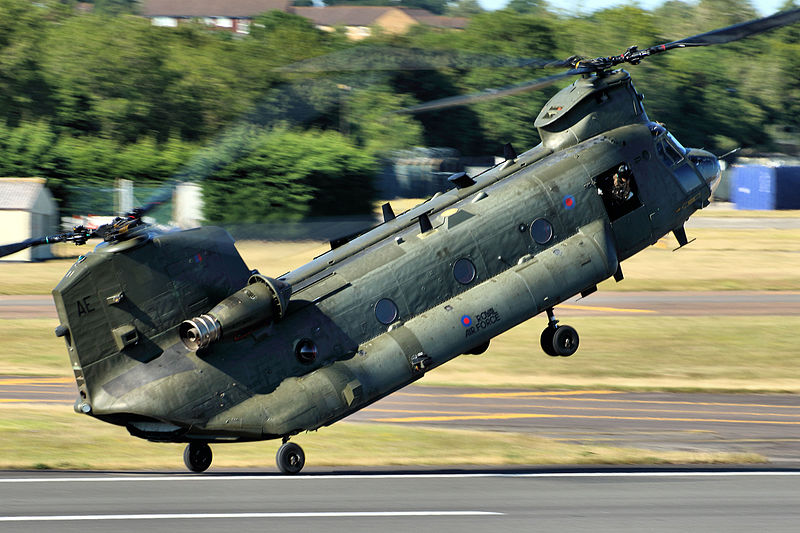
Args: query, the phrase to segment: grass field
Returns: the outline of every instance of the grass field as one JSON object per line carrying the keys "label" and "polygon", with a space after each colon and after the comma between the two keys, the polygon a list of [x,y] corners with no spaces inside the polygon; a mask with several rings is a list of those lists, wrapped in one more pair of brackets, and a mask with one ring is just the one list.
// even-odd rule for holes
{"label": "grass field", "polygon": [[[293,438],[306,452],[308,466],[440,465],[557,464],[628,464],[747,463],[764,462],[764,458],[755,454],[739,454],[653,451],[628,448],[616,448],[598,444],[569,444],[525,434],[417,428],[341,422],[334,426]],[[0,406],[0,469],[111,469],[116,470],[181,469],[183,444],[155,444],[131,437],[125,429],[72,413],[70,409],[17,404]],[[274,456],[280,441],[271,442],[213,445],[214,461],[212,468],[257,467],[269,471],[276,471]]]}
{"label": "grass field", "polygon": [[[766,230],[698,229],[691,231],[691,237],[697,237],[696,241],[676,252],[671,251],[677,245],[669,238],[647,249],[622,264],[626,279],[621,283],[607,282],[600,287],[605,290],[800,290],[800,229]],[[277,276],[301,265],[328,249],[326,244],[306,241],[296,242],[275,242],[243,241],[236,244],[249,268],[256,268],[265,275]],[[73,258],[36,263],[0,263],[0,294],[48,294],[74,262]],[[58,248],[59,252],[85,253],[91,250],[90,245],[82,248]]]}
{"label": "grass field", "polygon": [[546,321],[543,317],[537,317],[493,339],[488,352],[479,356],[462,356],[429,373],[421,383],[443,385],[479,385],[503,387],[549,388],[566,387],[635,390],[712,391],[759,391],[800,393],[800,351],[797,347],[797,332],[800,328],[800,317],[702,317],[615,316],[611,317],[571,317],[568,322],[579,331],[581,338],[579,351],[570,358],[548,357],[541,352],[538,339]]}
{"label": "grass field", "polygon": [[58,319],[0,319],[0,345],[2,349],[0,356],[0,375],[34,375],[72,377],[72,373],[65,345],[63,340],[55,337],[54,331],[58,324]]}
{"label": "grass field", "polygon": [[[611,317],[571,317],[568,322],[581,333],[580,350],[571,358],[551,358],[542,353],[537,339],[546,319],[537,317],[497,337],[485,354],[478,356],[462,356],[433,371],[424,378],[421,383],[456,386],[521,387],[528,388],[579,387],[645,390],[765,391],[800,393],[800,352],[797,348],[796,331],[800,330],[800,317],[702,317],[615,316]],[[63,342],[52,334],[57,321],[46,319],[24,320],[0,320],[0,346],[4,347],[0,360],[0,374],[59,376],[72,376]]]}

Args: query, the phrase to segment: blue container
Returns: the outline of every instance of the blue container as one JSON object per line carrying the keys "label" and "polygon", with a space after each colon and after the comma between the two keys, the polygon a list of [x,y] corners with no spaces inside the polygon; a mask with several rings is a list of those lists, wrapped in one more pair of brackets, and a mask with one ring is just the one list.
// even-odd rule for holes
{"label": "blue container", "polygon": [[763,210],[792,209],[800,209],[800,167],[737,166],[732,169],[731,198],[738,209]]}

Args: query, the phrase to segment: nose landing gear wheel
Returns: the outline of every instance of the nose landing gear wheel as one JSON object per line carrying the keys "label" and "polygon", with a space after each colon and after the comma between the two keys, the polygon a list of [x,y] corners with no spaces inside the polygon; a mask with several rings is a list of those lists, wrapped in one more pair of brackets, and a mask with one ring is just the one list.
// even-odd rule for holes
{"label": "nose landing gear wheel", "polygon": [[305,456],[301,446],[291,442],[285,442],[279,449],[276,455],[276,462],[280,471],[285,474],[298,474],[302,469],[305,462]]}
{"label": "nose landing gear wheel", "polygon": [[211,449],[207,443],[193,442],[186,446],[183,456],[185,465],[190,471],[198,473],[203,472],[208,469],[212,461],[212,453]]}

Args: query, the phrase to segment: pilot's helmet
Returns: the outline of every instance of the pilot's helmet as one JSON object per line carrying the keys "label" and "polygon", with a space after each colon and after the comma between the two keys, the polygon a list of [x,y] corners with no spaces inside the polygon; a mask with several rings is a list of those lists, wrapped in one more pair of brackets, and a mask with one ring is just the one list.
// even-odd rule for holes
{"label": "pilot's helmet", "polygon": [[627,165],[623,163],[618,168],[617,172],[620,174],[624,174],[629,172],[629,169]]}

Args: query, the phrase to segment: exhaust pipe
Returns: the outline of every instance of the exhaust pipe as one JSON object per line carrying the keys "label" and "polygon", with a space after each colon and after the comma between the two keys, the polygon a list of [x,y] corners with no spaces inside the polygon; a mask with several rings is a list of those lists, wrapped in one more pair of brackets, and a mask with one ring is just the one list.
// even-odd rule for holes
{"label": "exhaust pipe", "polygon": [[194,351],[204,348],[226,336],[230,336],[258,325],[265,324],[272,320],[279,320],[284,316],[291,294],[291,285],[281,281],[255,274],[249,279],[249,285],[226,298],[205,314],[182,322],[179,327],[179,336],[188,349]]}

